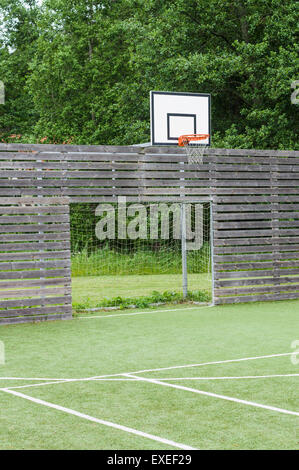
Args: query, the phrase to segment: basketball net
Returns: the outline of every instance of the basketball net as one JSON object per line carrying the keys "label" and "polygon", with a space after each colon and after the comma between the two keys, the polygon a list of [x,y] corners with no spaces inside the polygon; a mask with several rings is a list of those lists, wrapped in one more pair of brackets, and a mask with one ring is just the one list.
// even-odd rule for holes
{"label": "basketball net", "polygon": [[188,159],[188,164],[200,164],[203,162],[203,158],[207,145],[199,143],[200,141],[205,140],[209,138],[209,134],[191,134],[189,135],[183,135],[179,137],[178,141],[178,145],[185,148]]}

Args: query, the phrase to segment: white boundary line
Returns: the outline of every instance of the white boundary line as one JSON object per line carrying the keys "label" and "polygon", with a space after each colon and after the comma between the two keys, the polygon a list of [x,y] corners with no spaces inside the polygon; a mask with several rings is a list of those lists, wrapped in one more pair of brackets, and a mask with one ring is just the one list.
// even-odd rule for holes
{"label": "white boundary line", "polygon": [[188,450],[197,450],[190,446],[166,439],[125,426],[108,421],[96,418],[86,414],[58,405],[26,395],[22,393],[11,390],[2,389],[2,391],[47,407],[55,409],[87,420],[129,433],[134,434],[141,437],[153,440],[157,442],[181,449]]}
{"label": "white boundary line", "polygon": [[[276,374],[272,375],[250,376],[241,376],[205,377],[180,377],[172,378],[174,377],[164,378],[155,378],[155,380],[162,381],[179,381],[202,380],[210,381],[213,380],[231,380],[248,379],[252,379],[284,377],[295,377],[299,376],[299,374]],[[69,379],[71,380],[64,380],[53,382],[46,382],[34,384],[18,386],[0,388],[0,391],[13,390],[47,385],[67,383],[70,382],[76,382],[79,380],[73,379],[75,380]],[[80,381],[103,382],[136,382],[143,377],[133,378],[122,378],[117,377],[113,378],[103,378],[87,379],[83,379]],[[124,375],[123,373],[118,375]]]}
{"label": "white boundary line", "polygon": [[[291,415],[299,416],[299,412],[292,411],[276,407],[265,405],[258,403],[227,396],[204,391],[183,386],[172,384],[166,383],[168,382],[163,382],[158,380],[139,377],[140,381],[143,381],[172,388],[191,392],[207,396],[229,401],[246,405],[265,409],[286,414]],[[139,378],[131,374],[122,374],[125,376],[133,378]]]}
{"label": "white boundary line", "polygon": [[209,362],[193,364],[182,365],[166,367],[153,369],[148,369],[140,370],[133,372],[128,372],[131,374],[136,374],[150,372],[169,370],[176,369],[197,367],[209,365],[220,364],[236,362],[246,361],[253,360],[270,358],[275,357],[279,357],[286,356],[294,354],[294,352],[289,352],[287,353],[275,354],[260,356],[249,357],[236,359]]}
{"label": "white boundary line", "polygon": [[169,312],[182,311],[206,308],[210,307],[210,304],[206,305],[193,307],[185,307],[173,309],[148,310],[148,311],[135,312],[119,314],[101,315],[93,316],[95,315],[85,316],[77,316],[74,318],[83,319],[93,319],[110,318],[117,317],[130,316],[134,316],[144,314],[149,314],[158,313]]}
{"label": "white boundary line", "polygon": [[[76,382],[92,381],[95,379],[91,378],[81,378],[79,379],[60,379],[53,381],[34,384],[25,385],[12,387],[8,387],[0,388],[0,391],[5,391],[11,389],[29,388],[34,387],[47,385],[58,384]],[[105,375],[99,376],[99,379],[103,378],[114,377],[118,377],[123,374],[112,374],[108,375]]]}
{"label": "white boundary line", "polygon": [[[0,391],[4,391],[18,389],[29,388],[38,387],[56,384],[65,384],[71,382],[76,382],[79,380],[73,380],[69,379],[71,380],[61,380],[57,381],[45,382],[33,384],[19,386],[9,387],[0,388]],[[84,380],[83,378],[82,381]]]}
{"label": "white boundary line", "polygon": [[26,381],[65,381],[70,380],[72,379],[60,378],[34,378],[24,377],[26,378],[18,377],[1,377],[0,375],[0,380],[7,380]]}
{"label": "white boundary line", "polygon": [[[294,377],[299,376],[299,374],[276,374],[272,375],[250,376],[235,376],[205,377],[189,377],[167,378],[158,378],[155,380],[164,381],[172,381],[193,380],[229,380],[250,379],[270,378],[283,377]],[[94,379],[99,381],[103,380],[104,381],[108,379]],[[109,379],[112,380],[117,380],[115,379]]]}
{"label": "white boundary line", "polygon": [[38,384],[27,385],[15,387],[8,387],[11,388],[25,388],[35,386],[45,385],[49,385],[67,382],[75,382],[86,381],[104,378],[117,377],[128,374],[139,374],[141,373],[168,370],[184,368],[197,367],[209,365],[218,364],[237,362],[252,360],[262,359],[292,355],[293,351],[288,353],[284,353],[261,356],[250,357],[235,359],[202,363],[195,364],[191,364],[176,366],[154,369],[147,369],[135,371],[96,376],[85,378],[71,379],[47,379],[25,378],[6,377],[2,379],[9,380],[51,380],[51,382],[45,382]]}
{"label": "white boundary line", "polygon": [[[293,373],[294,374],[277,374],[271,375],[249,376],[218,376],[212,377],[214,376],[208,377],[179,377],[159,378],[155,378],[155,380],[163,381],[167,381],[202,380],[227,380],[250,379],[270,378],[283,377],[295,377],[299,376],[299,374]],[[100,379],[93,379],[93,381],[105,382],[108,381],[136,381],[139,379],[123,379],[119,378],[111,379],[102,378]]]}

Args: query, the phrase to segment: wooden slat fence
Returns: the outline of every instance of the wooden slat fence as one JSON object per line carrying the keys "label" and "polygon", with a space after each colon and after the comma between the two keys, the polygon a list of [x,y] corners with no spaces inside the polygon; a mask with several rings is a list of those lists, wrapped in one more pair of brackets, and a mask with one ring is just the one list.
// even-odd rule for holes
{"label": "wooden slat fence", "polygon": [[70,247],[69,220],[69,211],[68,198],[47,198],[39,197],[34,199],[30,197],[14,198],[0,198],[0,323],[23,323],[29,321],[36,321],[71,318],[71,308]]}
{"label": "wooden slat fence", "polygon": [[215,281],[214,286],[215,304],[247,301],[299,298],[299,151],[289,151],[226,149],[207,149],[202,165],[189,165],[184,151],[176,147],[139,147],[50,145],[0,144],[0,196],[6,197],[10,204],[17,197],[67,197],[69,202],[117,202],[118,196],[126,196],[128,202],[187,201],[211,201],[213,208],[214,267]]}
{"label": "wooden slat fence", "polygon": [[280,156],[275,155],[260,155],[236,157],[230,156],[230,165],[223,159],[214,163],[207,163],[211,168],[213,183],[213,202],[214,252],[215,304],[299,298],[299,157],[299,152],[280,152]]}

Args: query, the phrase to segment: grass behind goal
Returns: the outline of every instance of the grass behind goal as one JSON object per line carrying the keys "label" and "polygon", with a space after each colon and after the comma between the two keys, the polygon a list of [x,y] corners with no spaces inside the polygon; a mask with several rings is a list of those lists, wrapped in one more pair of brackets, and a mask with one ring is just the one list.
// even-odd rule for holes
{"label": "grass behind goal", "polygon": [[[114,204],[71,204],[71,239],[72,261],[73,295],[75,308],[134,305],[141,306],[158,302],[180,302],[184,300],[183,291],[182,239],[179,215],[181,205],[168,205],[164,204],[160,207],[154,204],[136,205],[127,205],[125,215],[120,215],[121,208]],[[185,300],[208,302],[211,297],[211,257],[210,234],[210,213],[208,204],[189,204],[186,222],[187,232],[187,252],[186,250],[188,293]],[[154,229],[152,223],[154,215],[156,223]],[[166,219],[162,211],[166,211]]]}

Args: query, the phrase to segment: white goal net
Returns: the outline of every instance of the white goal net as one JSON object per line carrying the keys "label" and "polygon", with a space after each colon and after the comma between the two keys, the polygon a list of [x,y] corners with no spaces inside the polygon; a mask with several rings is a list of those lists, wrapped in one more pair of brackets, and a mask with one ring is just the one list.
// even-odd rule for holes
{"label": "white goal net", "polygon": [[209,203],[126,203],[125,198],[119,198],[118,203],[88,204],[71,204],[71,237],[73,296],[75,308],[102,308],[132,306],[143,306],[168,302],[180,302],[184,300],[203,302],[209,301],[211,290],[210,208]]}

